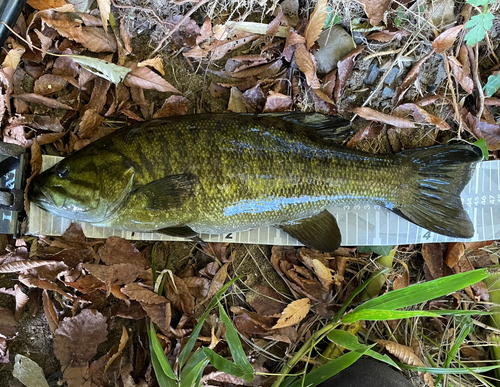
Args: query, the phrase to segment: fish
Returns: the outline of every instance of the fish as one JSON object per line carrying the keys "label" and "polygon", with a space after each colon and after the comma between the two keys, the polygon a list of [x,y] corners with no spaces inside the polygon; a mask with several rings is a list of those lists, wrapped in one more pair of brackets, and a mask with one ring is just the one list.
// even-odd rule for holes
{"label": "fish", "polygon": [[248,230],[263,226],[275,226],[307,246],[325,252],[334,252],[341,245],[341,235],[336,219],[326,208],[354,203],[370,203],[377,204],[430,231],[451,237],[468,238],[474,236],[474,227],[462,205],[460,194],[472,176],[476,165],[482,158],[480,149],[470,144],[445,144],[404,151],[391,155],[369,154],[341,146],[333,138],[331,134],[350,123],[341,118],[317,113],[287,113],[256,114],[218,113],[188,115],[158,119],[121,128],[74,153],[35,178],[29,194],[30,201],[54,215],[107,227],[136,232],[156,232],[194,239],[201,233],[219,234]]}

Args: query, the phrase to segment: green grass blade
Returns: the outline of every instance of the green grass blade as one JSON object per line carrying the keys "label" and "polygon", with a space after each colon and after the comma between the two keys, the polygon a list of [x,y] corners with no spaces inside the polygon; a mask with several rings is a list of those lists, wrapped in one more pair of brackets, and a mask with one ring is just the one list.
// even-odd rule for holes
{"label": "green grass blade", "polygon": [[[177,380],[177,377],[173,371],[164,353],[160,343],[157,337],[153,322],[150,319],[150,328],[149,333],[150,343],[150,347],[152,358],[154,354],[163,373],[170,379]],[[156,373],[156,367],[155,370]]]}
{"label": "green grass blade", "polygon": [[226,328],[226,332],[225,337],[230,349],[231,354],[237,367],[244,372],[244,376],[241,377],[250,383],[254,378],[254,370],[252,366],[248,360],[246,355],[243,349],[241,341],[237,332],[228,316],[220,302],[219,304],[219,309],[221,321],[222,321]]}
{"label": "green grass blade", "polygon": [[417,317],[439,317],[445,315],[463,316],[478,315],[485,315],[489,313],[471,310],[439,310],[435,311],[413,310],[408,311],[406,310],[392,310],[372,309],[356,311],[356,309],[351,313],[347,314],[342,317],[341,322],[345,324],[348,324],[363,320],[370,321],[381,321]]}
{"label": "green grass blade", "polygon": [[421,372],[428,372],[434,374],[440,375],[451,374],[468,374],[475,373],[479,374],[491,371],[496,369],[500,369],[500,365],[488,366],[481,367],[453,368],[431,367],[422,367],[412,366],[397,362],[400,367],[406,369]]}
{"label": "green grass blade", "polygon": [[436,298],[449,294],[481,281],[489,275],[486,269],[479,269],[471,271],[452,275],[434,280],[413,285],[402,289],[394,290],[376,298],[369,300],[355,308],[354,312],[370,309],[375,309],[394,310],[429,301]]}
{"label": "green grass blade", "polygon": [[[354,335],[346,331],[337,329],[330,332],[327,336],[332,342],[351,351],[356,350],[362,350],[369,347],[358,342],[358,338]],[[386,363],[398,369],[399,369],[398,365],[387,355],[382,355],[370,349],[369,348],[365,354],[375,359]]]}
{"label": "green grass blade", "polygon": [[237,277],[227,283],[215,294],[204,313],[201,317],[190,336],[188,341],[178,357],[178,362],[180,370],[185,363],[195,344],[204,322],[206,318],[217,303],[219,302],[220,298],[234,282],[238,280],[241,277]]}
{"label": "green grass blade", "polygon": [[301,387],[305,386],[310,387],[314,387],[324,382],[328,379],[351,365],[359,359],[364,354],[373,347],[373,345],[361,350],[356,350],[343,355],[338,358],[328,362],[320,367],[313,370],[305,375],[305,377],[294,382],[290,387]]}
{"label": "green grass blade", "polygon": [[198,383],[202,376],[204,370],[208,363],[208,359],[206,359],[204,352],[200,350],[201,351],[196,351],[194,355],[199,352],[204,356],[197,364],[193,364],[193,367],[190,367],[188,371],[186,371],[183,378],[181,376],[180,387],[192,387]]}
{"label": "green grass blade", "polygon": [[180,374],[180,378],[181,382],[188,377],[188,376],[194,368],[195,368],[201,363],[207,360],[205,355],[201,348],[198,348],[193,354],[182,369]]}
{"label": "green grass blade", "polygon": [[223,372],[227,374],[242,378],[249,382],[253,380],[253,374],[250,374],[251,378],[248,378],[248,374],[234,363],[224,358],[216,353],[208,347],[203,347],[202,350],[212,366],[213,366],[218,370]]}

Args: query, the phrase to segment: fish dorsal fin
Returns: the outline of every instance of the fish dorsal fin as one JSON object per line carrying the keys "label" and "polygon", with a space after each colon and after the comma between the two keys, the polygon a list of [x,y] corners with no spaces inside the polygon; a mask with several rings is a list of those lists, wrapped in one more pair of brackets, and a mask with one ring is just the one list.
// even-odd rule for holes
{"label": "fish dorsal fin", "polygon": [[146,210],[168,210],[169,208],[182,206],[185,200],[193,196],[194,190],[198,183],[198,178],[192,174],[182,174],[178,175],[173,175],[154,181],[139,188],[136,192],[137,195],[144,195],[147,199]]}
{"label": "fish dorsal fin", "polygon": [[185,226],[181,226],[179,227],[171,227],[158,230],[154,231],[156,232],[174,237],[191,238],[195,237],[199,234],[190,228],[191,227]]}
{"label": "fish dorsal fin", "polygon": [[339,248],[341,241],[341,234],[335,217],[329,212],[326,210],[316,215],[308,218],[307,218],[284,224],[276,225],[276,227],[282,230],[302,243],[306,246],[324,252],[333,252]]}

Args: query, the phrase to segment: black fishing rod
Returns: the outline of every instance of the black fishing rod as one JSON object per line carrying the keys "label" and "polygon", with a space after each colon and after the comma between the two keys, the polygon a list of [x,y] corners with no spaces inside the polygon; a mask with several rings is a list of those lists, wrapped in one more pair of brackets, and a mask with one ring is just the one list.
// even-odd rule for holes
{"label": "black fishing rod", "polygon": [[[20,14],[26,3],[26,0],[0,0],[0,22],[2,21],[12,28],[16,22]],[[10,30],[2,23],[0,23],[0,47],[3,46],[6,40],[10,33]]]}

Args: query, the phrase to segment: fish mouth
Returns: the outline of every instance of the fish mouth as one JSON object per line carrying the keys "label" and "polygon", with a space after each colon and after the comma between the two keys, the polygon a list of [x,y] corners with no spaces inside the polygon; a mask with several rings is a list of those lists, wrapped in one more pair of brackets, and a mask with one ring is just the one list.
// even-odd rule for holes
{"label": "fish mouth", "polygon": [[[66,200],[59,204],[60,205],[56,204],[52,196],[47,191],[44,187],[38,184],[34,184],[28,195],[29,200],[34,203],[43,208],[59,208],[63,207]],[[66,197],[64,188],[60,187],[56,187],[64,192],[63,197]]]}

